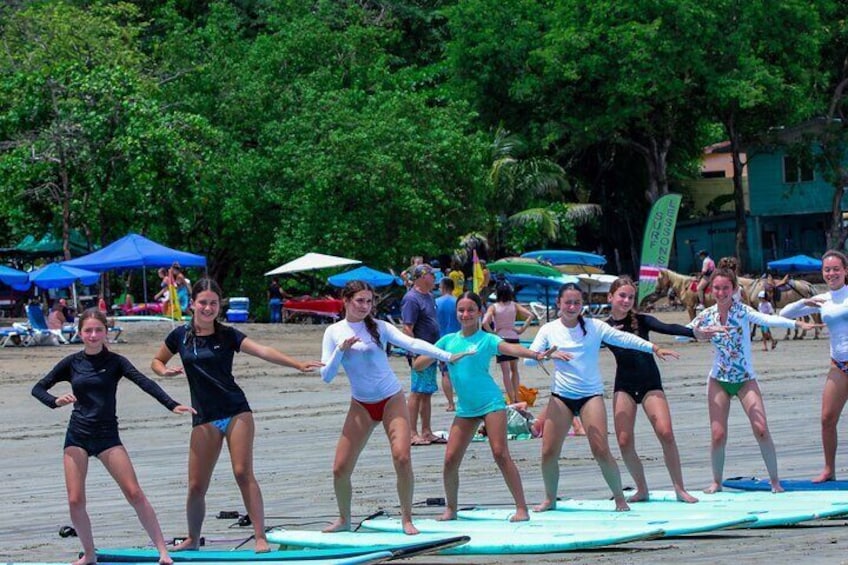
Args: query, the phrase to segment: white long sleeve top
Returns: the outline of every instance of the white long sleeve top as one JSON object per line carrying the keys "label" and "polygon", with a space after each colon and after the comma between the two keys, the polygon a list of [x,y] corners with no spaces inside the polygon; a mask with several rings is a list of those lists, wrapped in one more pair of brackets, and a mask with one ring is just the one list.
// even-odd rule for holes
{"label": "white long sleeve top", "polygon": [[[568,399],[578,399],[603,394],[604,388],[599,365],[599,352],[602,342],[621,347],[653,353],[653,344],[633,334],[620,331],[602,321],[591,318],[584,318],[586,336],[579,324],[573,328],[567,327],[558,319],[545,324],[539,329],[530,349],[537,352],[543,352],[556,345],[558,350],[574,356],[569,362],[554,358],[554,373],[552,377],[551,392]],[[525,358],[525,364],[532,365],[537,361]]]}
{"label": "white long sleeve top", "polygon": [[[423,354],[446,362],[450,360],[451,354],[435,347],[428,342],[410,337],[392,325],[382,320],[376,320],[380,338],[380,345],[376,343],[363,322],[350,322],[344,319],[327,327],[324,334],[322,348],[322,361],[325,365],[321,370],[321,377],[326,382],[332,382],[341,366],[347,375],[351,386],[351,394],[354,399],[368,403],[378,402],[392,396],[403,389],[391,368],[384,347],[389,343],[418,354]],[[340,350],[340,345],[351,336],[359,337],[359,341],[346,351]]]}
{"label": "white long sleeve top", "polygon": [[837,290],[830,291],[817,295],[812,298],[825,300],[819,308],[804,305],[804,299],[794,302],[781,309],[780,315],[789,318],[796,318],[820,312],[823,322],[827,325],[830,336],[830,354],[832,359],[841,362],[848,362],[848,286],[844,286]]}
{"label": "white long sleeve top", "polygon": [[790,328],[794,327],[796,321],[784,317],[764,314],[735,300],[729,309],[726,323],[721,322],[718,307],[714,305],[704,310],[689,323],[688,327],[693,328],[715,326],[727,326],[727,331],[713,335],[711,339],[715,354],[713,363],[708,376],[723,382],[738,383],[757,378],[752,363],[751,338],[750,324],[754,323],[762,326]]}

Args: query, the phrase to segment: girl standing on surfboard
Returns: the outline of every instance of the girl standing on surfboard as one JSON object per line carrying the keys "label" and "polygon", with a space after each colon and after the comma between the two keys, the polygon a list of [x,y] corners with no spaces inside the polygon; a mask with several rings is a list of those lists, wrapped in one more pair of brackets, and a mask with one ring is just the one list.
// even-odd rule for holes
{"label": "girl standing on surfboard", "polygon": [[[607,416],[603,396],[604,390],[599,368],[599,351],[602,343],[653,353],[662,359],[679,357],[674,351],[661,348],[633,334],[622,332],[599,320],[582,317],[583,299],[581,288],[576,283],[565,283],[559,290],[557,300],[560,318],[545,324],[539,330],[530,348],[536,352],[544,352],[553,347],[558,348],[552,355],[555,367],[549,402],[544,411],[545,416],[542,451],[542,471],[545,488],[545,500],[536,508],[536,512],[555,509],[559,479],[559,459],[564,441],[574,416],[579,415],[584,426],[591,450],[613,495],[617,511],[630,510],[622,490],[620,471],[610,450],[607,435]],[[524,363],[532,364],[535,360],[528,360]]]}
{"label": "girl standing on surfboard", "polygon": [[[179,414],[194,413],[193,409],[174,400],[156,383],[141,373],[125,358],[108,350],[105,345],[107,333],[107,321],[105,315],[95,308],[86,310],[79,316],[78,330],[84,344],[84,349],[63,359],[42,379],[32,389],[32,395],[51,409],[74,404],[65,438],[63,462],[71,520],[83,547],[83,554],[73,565],[93,564],[97,560],[90,519],[86,509],[85,484],[90,456],[97,457],[114,478],[159,552],[159,563],[171,564],[161,529],[154,510],[139,485],[130,458],[119,437],[116,403],[117,386],[122,377],[126,377],[172,412]],[[71,384],[71,392],[55,397],[47,391],[63,380]]]}
{"label": "girl standing on surfboard", "polygon": [[[641,404],[662,446],[666,466],[669,472],[678,500],[689,503],[697,502],[697,498],[685,491],[678,449],[673,432],[670,411],[663,389],[659,369],[652,355],[645,352],[610,345],[609,349],[615,357],[617,366],[615,379],[613,403],[615,430],[622,457],[628,470],[636,484],[637,492],[628,498],[628,502],[648,501],[649,492],[643,467],[635,448],[634,429],[638,406]],[[651,316],[635,312],[636,286],[629,277],[618,277],[610,287],[608,298],[611,305],[611,316],[605,321],[612,327],[649,340],[649,331],[693,338],[696,332],[692,329],[678,324],[666,324]],[[709,333],[698,330],[699,337],[708,338],[715,332]]]}
{"label": "girl standing on surfboard", "polygon": [[340,516],[324,532],[349,531],[351,527],[352,474],[359,456],[376,426],[381,423],[389,440],[397,479],[397,486],[404,532],[411,535],[419,533],[412,521],[412,505],[414,482],[410,453],[410,423],[406,400],[400,383],[389,365],[384,345],[390,343],[413,353],[429,355],[441,361],[452,363],[473,352],[469,351],[453,355],[423,340],[412,338],[385,321],[373,319],[374,293],[370,285],[362,281],[355,280],[347,283],[342,291],[345,318],[325,329],[322,346],[322,379],[329,384],[340,368],[344,368],[351,385],[351,402],[337,446],[333,468],[334,486]]}
{"label": "girl standing on surfboard", "polygon": [[822,257],[822,276],[828,287],[828,292],[794,302],[781,309],[780,316],[795,318],[820,312],[822,320],[829,329],[831,362],[823,392],[821,409],[822,441],[825,462],[823,470],[813,481],[817,483],[836,480],[835,463],[838,440],[837,427],[841,413],[848,399],[848,286],[846,286],[846,276],[848,272],[848,258],[841,251],[829,250]]}
{"label": "girl standing on surfboard", "polygon": [[[243,390],[237,385],[232,371],[233,359],[236,352],[246,353],[278,365],[294,368],[302,372],[309,372],[321,366],[320,362],[296,360],[273,348],[256,343],[237,329],[219,323],[221,290],[217,283],[209,279],[201,279],[194,286],[192,292],[193,315],[190,323],[175,328],[167,337],[150,365],[159,376],[186,374],[193,405],[197,412],[193,417],[188,468],[188,491],[186,507],[189,534],[176,550],[199,548],[201,529],[205,513],[205,496],[225,439],[228,446],[234,475],[254,529],[256,552],[268,552],[269,548],[265,533],[263,499],[253,471],[254,419]],[[178,353],[184,367],[167,367],[167,363]]]}
{"label": "girl standing on surfboard", "polygon": [[[489,373],[492,358],[500,354],[533,359],[539,361],[549,358],[556,348],[541,352],[535,352],[480,329],[482,302],[479,296],[472,292],[465,292],[458,298],[456,310],[462,330],[442,337],[435,345],[452,353],[474,350],[476,355],[452,364],[449,369],[450,377],[457,395],[457,412],[451,427],[445,455],[443,475],[446,494],[446,509],[439,520],[456,520],[458,507],[459,469],[465,453],[482,421],[485,425],[492,454],[516,503],[516,512],[509,518],[512,522],[529,520],[529,515],[519,472],[509,453],[507,441],[507,428],[506,405],[502,392]],[[432,358],[421,356],[413,364],[415,370],[423,370],[434,362]]]}
{"label": "girl standing on surfboard", "polygon": [[707,389],[709,414],[711,427],[711,458],[713,482],[704,492],[713,493],[722,490],[722,480],[724,467],[728,417],[732,397],[738,397],[750,422],[766,466],[773,492],[783,492],[779,482],[775,447],[768,428],[762,395],[757,382],[752,362],[750,324],[774,327],[813,329],[816,325],[772,315],[766,315],[732,298],[738,285],[735,272],[725,269],[716,269],[709,280],[716,304],[702,311],[687,326],[691,328],[722,328],[721,333],[715,333],[711,339],[715,352],[713,365],[709,372]]}

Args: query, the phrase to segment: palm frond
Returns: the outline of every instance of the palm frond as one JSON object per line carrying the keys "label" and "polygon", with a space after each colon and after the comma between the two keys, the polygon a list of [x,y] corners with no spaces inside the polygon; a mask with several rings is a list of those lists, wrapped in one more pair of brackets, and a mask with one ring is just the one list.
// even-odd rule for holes
{"label": "palm frond", "polygon": [[546,238],[550,240],[557,240],[559,233],[559,221],[555,212],[547,208],[530,208],[511,215],[508,219],[509,222],[518,225],[524,225],[529,224],[538,225]]}
{"label": "palm frond", "polygon": [[592,219],[602,215],[603,211],[600,205],[583,203],[568,203],[565,215],[570,220],[577,224],[584,224],[588,222]]}

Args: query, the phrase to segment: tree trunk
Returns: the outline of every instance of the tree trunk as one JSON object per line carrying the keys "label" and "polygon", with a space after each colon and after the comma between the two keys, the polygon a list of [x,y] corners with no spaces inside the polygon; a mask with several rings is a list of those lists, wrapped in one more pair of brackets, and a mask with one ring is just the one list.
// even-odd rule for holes
{"label": "tree trunk", "polygon": [[667,162],[667,156],[672,141],[668,138],[660,139],[653,137],[648,140],[647,145],[636,142],[630,142],[631,146],[643,157],[647,169],[648,185],[645,196],[649,204],[653,204],[657,200],[668,193]]}
{"label": "tree trunk", "polygon": [[841,203],[846,186],[844,178],[841,174],[839,180],[834,186],[834,191],[832,197],[830,224],[827,240],[827,245],[828,249],[835,249],[842,250],[848,235],[848,231],[843,226]]}
{"label": "tree trunk", "polygon": [[734,119],[731,115],[725,124],[730,143],[733,169],[733,192],[735,209],[736,239],[735,251],[739,267],[744,272],[748,272],[750,267],[750,256],[747,238],[747,227],[742,172],[743,174],[743,166],[740,155],[741,150],[739,136],[735,126]]}

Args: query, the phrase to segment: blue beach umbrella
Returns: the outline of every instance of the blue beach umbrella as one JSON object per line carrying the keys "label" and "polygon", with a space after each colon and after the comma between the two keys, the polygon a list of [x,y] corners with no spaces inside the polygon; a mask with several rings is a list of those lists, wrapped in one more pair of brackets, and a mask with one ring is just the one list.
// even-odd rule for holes
{"label": "blue beach umbrella", "polygon": [[29,279],[29,275],[25,272],[4,266],[0,266],[0,281],[8,285],[17,290],[26,290],[30,287]]}
{"label": "blue beach umbrella", "polygon": [[770,261],[767,264],[768,268],[780,272],[811,272],[820,271],[822,267],[822,261],[818,259],[802,254],[778,260]]}
{"label": "blue beach umbrella", "polygon": [[554,265],[579,265],[603,268],[607,262],[605,257],[592,253],[574,250],[538,250],[522,254],[521,257],[548,261]]}
{"label": "blue beach umbrella", "polygon": [[96,283],[100,277],[99,273],[65,265],[61,263],[51,263],[39,269],[34,271],[29,274],[29,281],[42,289],[61,288],[69,286],[78,280],[83,284],[88,285]]}
{"label": "blue beach umbrella", "polygon": [[332,285],[339,288],[344,287],[347,282],[354,280],[360,280],[369,284],[374,287],[388,286],[394,284],[403,284],[400,278],[389,273],[385,273],[366,266],[362,266],[355,269],[329,277],[328,282]]}

